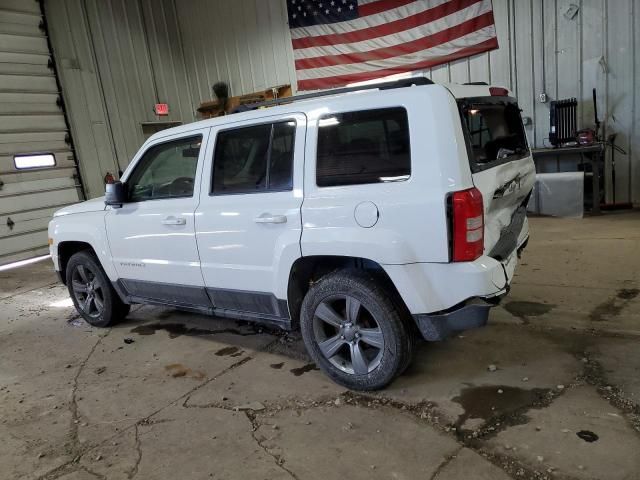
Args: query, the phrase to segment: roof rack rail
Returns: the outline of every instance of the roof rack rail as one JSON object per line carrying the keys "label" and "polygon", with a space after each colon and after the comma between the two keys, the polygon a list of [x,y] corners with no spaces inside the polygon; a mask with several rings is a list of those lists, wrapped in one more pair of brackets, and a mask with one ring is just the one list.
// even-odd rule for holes
{"label": "roof rack rail", "polygon": [[432,80],[426,77],[412,77],[393,81],[350,87],[345,87],[306,94],[280,98],[236,107],[231,113],[238,113],[253,110],[260,108],[292,103],[297,101],[345,93],[374,89],[383,90],[434,84]]}
{"label": "roof rack rail", "polygon": [[482,85],[487,86],[488,84],[487,82],[481,81],[473,81],[475,82],[471,82],[463,83],[463,85]]}

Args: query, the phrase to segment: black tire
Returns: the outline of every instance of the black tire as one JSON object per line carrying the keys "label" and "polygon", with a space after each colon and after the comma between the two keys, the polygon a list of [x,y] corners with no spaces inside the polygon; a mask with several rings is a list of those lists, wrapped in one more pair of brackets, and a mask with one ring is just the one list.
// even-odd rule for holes
{"label": "black tire", "polygon": [[75,307],[79,314],[90,324],[97,327],[107,327],[125,318],[129,312],[130,306],[121,300],[101,266],[97,258],[90,251],[79,251],[69,259],[66,269],[66,278],[67,286]]}
{"label": "black tire", "polygon": [[301,310],[301,331],[308,352],[317,365],[335,382],[353,390],[376,390],[384,387],[405,370],[411,361],[415,344],[415,339],[404,309],[399,307],[381,281],[372,272],[348,269],[329,274],[310,287],[304,299]]}

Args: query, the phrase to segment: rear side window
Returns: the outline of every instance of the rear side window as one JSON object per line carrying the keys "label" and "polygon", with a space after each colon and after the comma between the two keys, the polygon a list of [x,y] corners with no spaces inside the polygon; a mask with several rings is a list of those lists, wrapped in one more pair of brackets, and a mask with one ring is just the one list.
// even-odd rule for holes
{"label": "rear side window", "polygon": [[467,139],[469,153],[472,166],[477,169],[484,169],[502,161],[513,160],[528,155],[528,147],[518,105],[514,102],[502,102],[485,103],[481,101],[475,102],[465,102],[460,107],[463,126]]}
{"label": "rear side window", "polygon": [[212,194],[248,193],[257,192],[291,190],[293,186],[293,159],[296,122],[290,121],[239,128],[220,132],[217,137],[214,158]]}
{"label": "rear side window", "polygon": [[411,175],[411,168],[409,134],[407,114],[405,109],[399,107],[333,114],[321,117],[318,124],[319,132],[318,138],[316,180],[318,187],[376,183],[405,180]]}

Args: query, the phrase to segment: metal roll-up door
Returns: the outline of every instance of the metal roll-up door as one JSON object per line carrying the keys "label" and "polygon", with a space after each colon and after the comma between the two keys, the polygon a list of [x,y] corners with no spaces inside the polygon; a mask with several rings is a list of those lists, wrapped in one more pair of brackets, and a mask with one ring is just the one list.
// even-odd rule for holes
{"label": "metal roll-up door", "polygon": [[0,0],[0,265],[47,253],[47,226],[54,210],[84,199],[64,111],[40,4],[33,0]]}

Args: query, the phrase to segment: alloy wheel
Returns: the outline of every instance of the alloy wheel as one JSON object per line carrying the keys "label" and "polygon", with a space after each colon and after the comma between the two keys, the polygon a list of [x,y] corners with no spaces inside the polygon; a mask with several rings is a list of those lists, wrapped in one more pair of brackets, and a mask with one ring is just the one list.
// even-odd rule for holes
{"label": "alloy wheel", "polygon": [[357,375],[365,375],[376,369],[380,363],[384,350],[384,337],[378,321],[360,301],[349,295],[335,295],[326,298],[319,303],[314,313],[313,324],[314,335],[322,355],[337,368],[347,373]]}
{"label": "alloy wheel", "polygon": [[95,272],[90,268],[85,265],[77,265],[72,273],[72,289],[80,309],[86,314],[93,318],[100,317],[104,310],[104,287]]}

